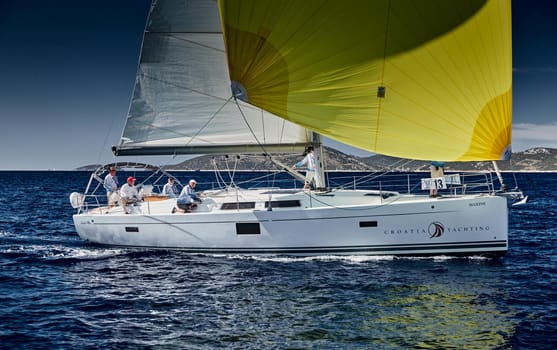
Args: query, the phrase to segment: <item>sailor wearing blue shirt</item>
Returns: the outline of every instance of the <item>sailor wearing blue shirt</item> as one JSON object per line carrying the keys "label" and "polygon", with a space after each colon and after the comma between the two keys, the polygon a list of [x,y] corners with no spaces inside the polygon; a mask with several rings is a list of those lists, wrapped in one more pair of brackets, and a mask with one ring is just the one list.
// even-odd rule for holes
{"label": "sailor wearing blue shirt", "polygon": [[104,187],[107,193],[107,202],[110,208],[111,207],[113,206],[114,202],[117,202],[117,199],[112,198],[114,199],[111,200],[112,195],[116,193],[118,189],[119,185],[118,183],[118,179],[116,175],[116,168],[114,167],[110,167],[109,169],[109,173],[105,178],[103,183],[103,187]]}
{"label": "sailor wearing blue shirt", "polygon": [[164,186],[162,192],[162,194],[167,196],[170,198],[175,198],[178,192],[174,183],[174,179],[170,177],[169,176],[168,181]]}
{"label": "sailor wearing blue shirt", "polygon": [[187,212],[191,212],[191,210],[197,206],[196,202],[201,203],[203,202],[198,196],[195,191],[196,184],[197,184],[196,180],[191,179],[188,184],[182,190],[177,200],[177,206],[179,211],[183,213]]}

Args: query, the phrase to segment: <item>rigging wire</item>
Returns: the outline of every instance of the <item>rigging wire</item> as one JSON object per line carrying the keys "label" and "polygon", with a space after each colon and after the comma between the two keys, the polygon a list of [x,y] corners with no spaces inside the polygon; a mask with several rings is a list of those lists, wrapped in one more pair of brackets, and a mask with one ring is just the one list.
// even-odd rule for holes
{"label": "rigging wire", "polygon": [[352,184],[356,186],[363,183],[374,180],[383,176],[389,173],[393,172],[393,168],[396,166],[404,166],[414,161],[410,159],[401,159],[391,164],[391,169],[387,168],[379,171],[376,171],[367,175],[360,177],[357,181],[349,182],[337,186],[337,188],[344,188]]}
{"label": "rigging wire", "polygon": [[274,162],[272,157],[271,156],[267,151],[256,135],[251,126],[248,122],[246,117],[242,109],[239,104],[237,99],[236,96],[233,96],[237,107],[247,127],[259,146],[263,151],[265,155],[271,162],[276,168],[280,170],[278,165]]}
{"label": "rigging wire", "polygon": [[235,103],[248,129],[256,141],[259,146],[263,151],[265,155],[267,155],[270,160],[270,156],[269,154],[263,145],[259,140],[248,121],[243,111],[238,102],[237,98],[234,95],[230,97],[234,99]]}
{"label": "rigging wire", "polygon": [[190,139],[186,144],[185,146],[189,145],[209,124],[209,123],[213,121],[213,120],[222,110],[228,103],[232,98],[232,96],[226,100],[221,106],[207,121]]}

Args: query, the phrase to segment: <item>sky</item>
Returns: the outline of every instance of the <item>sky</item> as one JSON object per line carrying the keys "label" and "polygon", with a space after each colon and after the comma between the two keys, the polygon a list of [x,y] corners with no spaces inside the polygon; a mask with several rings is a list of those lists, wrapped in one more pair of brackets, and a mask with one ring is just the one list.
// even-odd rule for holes
{"label": "sky", "polygon": [[[149,0],[50,0],[0,0],[0,170],[30,170],[49,169],[68,170],[89,164],[106,163],[114,160],[109,147],[118,143],[124,125],[133,89],[142,36],[149,5]],[[557,26],[553,23],[557,15],[557,0],[512,0],[513,22],[513,151],[520,151],[534,147],[557,147]],[[370,154],[351,148],[344,148],[337,143],[328,144],[350,154],[361,155]],[[167,159],[157,162],[172,164],[184,159]]]}

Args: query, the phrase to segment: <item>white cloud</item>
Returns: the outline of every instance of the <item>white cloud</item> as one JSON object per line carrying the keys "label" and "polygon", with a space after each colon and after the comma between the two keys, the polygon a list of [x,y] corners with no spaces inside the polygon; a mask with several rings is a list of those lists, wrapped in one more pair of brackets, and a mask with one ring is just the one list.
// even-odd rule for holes
{"label": "white cloud", "polygon": [[521,151],[535,147],[540,147],[557,148],[557,123],[541,124],[521,123],[513,124],[513,151]]}

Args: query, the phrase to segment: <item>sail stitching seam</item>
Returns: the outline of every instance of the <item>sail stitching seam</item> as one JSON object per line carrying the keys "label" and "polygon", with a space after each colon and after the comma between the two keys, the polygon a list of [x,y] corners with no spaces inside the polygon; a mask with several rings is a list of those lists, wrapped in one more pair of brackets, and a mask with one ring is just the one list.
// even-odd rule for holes
{"label": "sail stitching seam", "polygon": [[[385,63],[386,61],[388,32],[390,16],[391,1],[388,2],[386,21],[385,36],[384,44],[383,63],[381,73],[381,86],[384,86],[384,81]],[[377,146],[379,134],[379,124],[380,122],[382,98],[379,98],[377,111],[377,115],[375,133],[375,140],[374,150],[377,150]]]}

